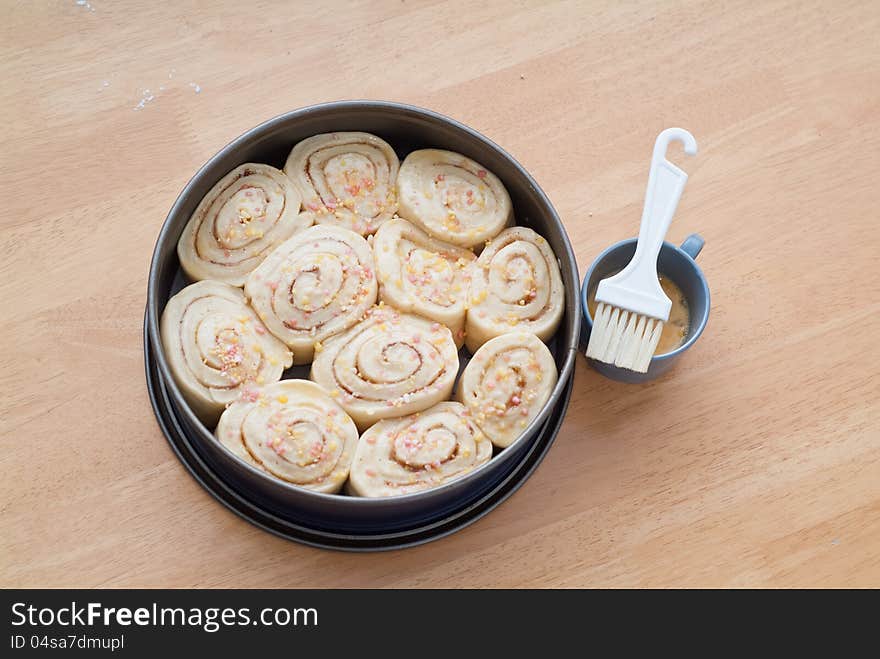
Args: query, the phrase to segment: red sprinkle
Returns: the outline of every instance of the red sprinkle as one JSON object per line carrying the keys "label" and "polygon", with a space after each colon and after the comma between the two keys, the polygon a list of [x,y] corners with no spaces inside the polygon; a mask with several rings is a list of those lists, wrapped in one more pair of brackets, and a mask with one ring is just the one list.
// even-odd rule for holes
{"label": "red sprinkle", "polygon": [[477,171],[477,176],[482,179],[486,177],[487,173],[486,170],[481,169]]}

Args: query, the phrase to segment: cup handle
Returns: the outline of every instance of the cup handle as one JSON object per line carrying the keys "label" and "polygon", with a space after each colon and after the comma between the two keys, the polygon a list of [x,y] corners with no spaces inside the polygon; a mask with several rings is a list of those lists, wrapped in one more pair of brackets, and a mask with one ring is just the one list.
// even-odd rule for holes
{"label": "cup handle", "polygon": [[681,245],[680,248],[693,259],[696,260],[705,243],[705,241],[700,235],[695,233],[688,236]]}

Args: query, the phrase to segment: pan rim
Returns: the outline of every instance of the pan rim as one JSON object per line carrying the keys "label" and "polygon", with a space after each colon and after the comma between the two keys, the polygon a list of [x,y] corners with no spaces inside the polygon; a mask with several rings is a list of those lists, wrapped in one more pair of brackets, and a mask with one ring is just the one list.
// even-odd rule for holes
{"label": "pan rim", "polygon": [[[147,297],[147,335],[160,376],[171,395],[172,402],[179,413],[184,414],[198,432],[199,439],[204,442],[213,441],[213,435],[194,413],[171,375],[160,336],[158,301],[158,272],[162,246],[169,242],[172,224],[196,186],[215,162],[233,154],[247,144],[288,123],[311,115],[344,110],[384,111],[429,119],[443,124],[465,134],[496,153],[510,164],[527,183],[559,230],[565,253],[556,255],[562,267],[573,274],[575,282],[579,284],[578,267],[571,244],[563,224],[551,201],[526,169],[504,149],[479,132],[456,120],[431,110],[399,102],[366,100],[345,100],[310,105],[278,115],[246,131],[227,144],[204,163],[190,179],[176,198],[161,227],[150,263]],[[387,497],[361,497],[315,492],[271,476],[247,464],[239,465],[272,488],[290,491],[295,495],[318,499],[332,505],[342,502],[347,506],[392,510],[403,502],[420,500],[477,481],[507,452],[524,443],[536,441],[538,432],[545,424],[573,375],[582,320],[579,310],[569,314],[570,333],[568,345],[561,348],[564,358],[556,386],[541,411],[528,425],[517,440],[502,453],[465,475],[437,487],[417,492]],[[569,291],[566,287],[566,295],[578,302],[579,291]],[[236,459],[227,449],[230,459]]]}

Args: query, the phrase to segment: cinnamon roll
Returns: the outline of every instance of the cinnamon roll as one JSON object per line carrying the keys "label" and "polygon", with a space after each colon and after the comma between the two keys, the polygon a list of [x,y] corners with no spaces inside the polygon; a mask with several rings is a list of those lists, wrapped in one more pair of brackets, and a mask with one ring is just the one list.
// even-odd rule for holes
{"label": "cinnamon roll", "polygon": [[444,324],[452,331],[456,346],[460,347],[463,342],[467,299],[473,262],[477,259],[472,252],[430,237],[424,231],[405,220],[396,217],[380,227],[373,239],[373,249],[375,257],[380,299],[402,311],[415,313]]}
{"label": "cinnamon roll", "polygon": [[395,419],[383,420],[370,427],[362,436],[357,446],[352,464],[348,489],[354,495],[366,497],[391,496],[424,490],[442,485],[466,474],[490,459],[492,455],[492,444],[470,419],[466,407],[456,402],[441,402],[422,412]]}
{"label": "cinnamon roll", "polygon": [[181,267],[192,280],[210,279],[242,287],[247,276],[268,254],[273,248],[300,230],[312,225],[314,218],[311,213],[300,213],[301,195],[283,172],[265,164],[247,163],[236,168],[224,177],[205,195],[188,222],[178,242],[177,250]]}
{"label": "cinnamon roll", "polygon": [[385,418],[395,418],[423,410],[449,397],[458,369],[458,354],[450,330],[443,325],[418,316],[402,313],[387,306],[377,306],[369,310],[363,320],[342,333],[328,339],[316,353],[311,372],[311,379],[319,383],[333,395],[361,429]]}
{"label": "cinnamon roll", "polygon": [[561,322],[565,300],[558,261],[545,239],[530,229],[518,226],[505,230],[488,244],[478,258],[471,282],[470,304],[466,324],[466,345],[472,353],[489,339],[510,331],[528,331],[545,341],[552,337]]}
{"label": "cinnamon roll", "polygon": [[377,136],[362,132],[338,132],[317,135],[299,142],[292,150],[283,169],[302,195],[304,207],[314,212],[318,223],[340,226],[364,235],[371,234],[397,211],[395,188],[400,163],[392,147]]}
{"label": "cinnamon roll", "polygon": [[468,248],[479,245],[498,234],[506,226],[512,222],[512,203],[507,191],[499,179],[477,162],[457,153],[434,149],[426,149],[411,152],[402,164],[398,178],[399,214],[417,225],[432,235],[459,246]]}
{"label": "cinnamon roll", "polygon": [[162,313],[160,333],[172,376],[196,414],[205,422],[214,422],[225,406],[255,386],[277,381],[292,362],[291,353],[284,344],[270,334],[252,309],[248,306],[242,290],[221,282],[205,280],[186,287],[170,299]]}
{"label": "cinnamon roll", "polygon": [[354,423],[339,405],[317,384],[304,380],[284,380],[255,391],[251,397],[235,402],[222,414],[215,432],[216,438],[236,456],[284,481],[318,492],[331,493],[338,492],[346,480],[358,440],[358,434]]}
{"label": "cinnamon roll", "polygon": [[364,238],[348,229],[321,225],[304,230],[278,247],[249,277],[245,286],[245,293],[270,332],[292,349],[294,364],[306,364],[312,361],[315,345],[355,324],[376,301],[378,289],[371,249]]}
{"label": "cinnamon roll", "polygon": [[532,333],[518,332],[503,335],[486,342],[474,355],[464,370],[458,384],[457,397],[470,411],[473,420],[490,439],[495,446],[503,448],[512,444],[520,435],[529,422],[536,417],[550,397],[557,381],[558,375],[553,357],[546,345]]}

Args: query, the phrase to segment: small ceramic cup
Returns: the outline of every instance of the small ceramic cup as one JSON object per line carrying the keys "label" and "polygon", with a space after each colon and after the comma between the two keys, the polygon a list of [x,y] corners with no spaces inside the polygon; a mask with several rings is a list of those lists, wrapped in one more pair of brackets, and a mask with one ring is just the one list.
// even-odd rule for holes
{"label": "small ceramic cup", "polygon": [[[594,360],[588,358],[588,363],[602,375],[621,382],[636,383],[649,381],[666,372],[678,359],[687,350],[696,342],[707,324],[710,307],[710,294],[706,279],[695,260],[704,245],[704,239],[697,234],[690,234],[679,247],[664,241],[658,259],[658,270],[678,285],[688,302],[690,317],[690,327],[685,341],[681,346],[670,352],[653,356],[647,373],[639,373]],[[588,292],[603,279],[624,267],[631,259],[635,251],[637,239],[632,238],[613,245],[600,254],[587,271],[581,290],[581,308],[585,321],[582,332],[581,351],[585,351],[592,327],[592,322],[587,303]]]}

